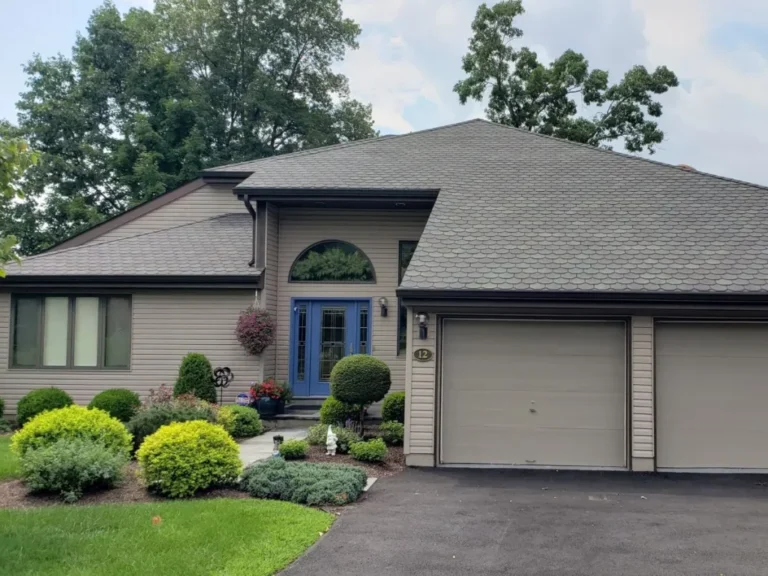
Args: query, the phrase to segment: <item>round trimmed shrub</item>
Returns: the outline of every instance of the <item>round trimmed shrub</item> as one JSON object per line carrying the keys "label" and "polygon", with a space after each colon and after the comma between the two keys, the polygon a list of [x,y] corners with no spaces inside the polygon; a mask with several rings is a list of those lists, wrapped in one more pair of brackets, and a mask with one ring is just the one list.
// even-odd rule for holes
{"label": "round trimmed shrub", "polygon": [[137,393],[126,389],[110,389],[101,392],[94,397],[88,406],[90,408],[97,408],[105,411],[122,422],[128,422],[135,414],[141,405],[140,399]]}
{"label": "round trimmed shrub", "polygon": [[137,459],[141,470],[141,474],[149,489],[171,498],[189,497],[202,490],[234,484],[242,470],[238,446],[225,430],[217,425],[202,421],[190,421],[173,423],[163,427],[146,439],[137,452]]}
{"label": "round trimmed shrub", "polygon": [[307,441],[295,439],[290,439],[284,441],[280,446],[280,455],[287,460],[296,460],[305,458],[308,450],[308,446]]}
{"label": "round trimmed shrub", "polygon": [[84,439],[99,442],[109,449],[118,453],[129,454],[131,447],[131,436],[124,425],[118,420],[101,410],[72,405],[67,407],[41,413],[28,422],[12,437],[11,446],[15,454],[21,457],[29,450],[49,446],[60,440],[69,440]]}
{"label": "round trimmed shrub", "polygon": [[374,463],[384,461],[388,451],[385,442],[381,438],[377,438],[368,441],[355,443],[350,446],[350,454],[355,460]]}
{"label": "round trimmed shrub", "polygon": [[400,391],[398,392],[394,392],[386,396],[382,404],[382,420],[386,422],[389,421],[395,421],[404,424],[405,418],[405,391]]}
{"label": "round trimmed shrub", "polygon": [[372,356],[359,354],[345,357],[336,363],[331,373],[331,390],[332,396],[344,403],[365,405],[383,399],[391,387],[391,375],[389,367],[381,360]]}
{"label": "round trimmed shrub", "polygon": [[217,421],[233,438],[247,438],[257,436],[263,433],[264,428],[257,410],[246,406],[233,405],[223,407],[218,410]]}
{"label": "round trimmed shrub", "polygon": [[216,422],[217,418],[214,408],[209,404],[199,400],[195,403],[182,402],[175,400],[168,403],[151,405],[141,409],[136,414],[126,425],[127,429],[133,435],[134,451],[138,449],[147,437],[151,435],[164,426],[175,422],[200,421]]}
{"label": "round trimmed shrub", "polygon": [[401,423],[393,421],[383,422],[379,427],[379,434],[380,436],[388,446],[393,446],[402,445],[404,437],[404,427]]}
{"label": "round trimmed shrub", "polygon": [[69,394],[60,389],[51,387],[52,388],[43,388],[31,391],[19,400],[17,407],[17,425],[22,426],[28,421],[44,411],[53,410],[73,405],[73,401]]}
{"label": "round trimmed shrub", "polygon": [[[353,430],[349,428],[344,428],[336,426],[332,426],[332,430],[337,436],[337,453],[342,454],[348,454],[350,445],[361,440],[361,437]],[[306,440],[309,445],[325,446],[327,441],[327,432],[328,426],[323,424],[318,424],[311,427],[308,431]]]}
{"label": "round trimmed shrub", "polygon": [[361,406],[347,404],[338,400],[330,395],[322,404],[320,410],[320,423],[327,425],[344,425],[348,419],[357,422],[360,418]]}
{"label": "round trimmed shrub", "polygon": [[216,403],[216,390],[214,384],[213,370],[210,362],[204,354],[198,353],[189,353],[184,358],[180,366],[178,376],[174,386],[174,396],[180,396],[186,394],[192,394],[198,398],[212,403]]}

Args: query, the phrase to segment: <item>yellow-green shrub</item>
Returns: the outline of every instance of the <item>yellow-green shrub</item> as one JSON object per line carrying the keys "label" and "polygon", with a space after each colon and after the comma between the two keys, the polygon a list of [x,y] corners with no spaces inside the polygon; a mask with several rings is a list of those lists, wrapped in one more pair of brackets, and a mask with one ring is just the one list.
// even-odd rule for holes
{"label": "yellow-green shrub", "polygon": [[93,440],[116,452],[130,453],[132,437],[121,422],[100,409],[90,409],[74,405],[39,414],[27,422],[12,438],[12,450],[19,456],[23,456],[29,449],[47,447],[63,439],[74,439]]}
{"label": "yellow-green shrub", "polygon": [[214,487],[234,484],[242,470],[238,446],[225,430],[220,426],[202,421],[190,421],[173,423],[162,427],[156,432],[146,438],[136,454],[141,470],[141,475],[150,489],[172,498],[192,496],[198,491]]}

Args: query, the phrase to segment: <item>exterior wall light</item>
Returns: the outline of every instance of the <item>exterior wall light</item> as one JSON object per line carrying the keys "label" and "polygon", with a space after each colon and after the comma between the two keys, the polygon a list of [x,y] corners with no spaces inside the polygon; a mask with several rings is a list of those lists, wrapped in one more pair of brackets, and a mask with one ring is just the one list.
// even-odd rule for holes
{"label": "exterior wall light", "polygon": [[426,340],[428,337],[428,328],[429,318],[428,314],[424,313],[418,313],[417,317],[419,325],[419,336],[421,340]]}
{"label": "exterior wall light", "polygon": [[380,297],[378,301],[380,306],[380,314],[383,318],[388,316],[388,301],[386,297]]}

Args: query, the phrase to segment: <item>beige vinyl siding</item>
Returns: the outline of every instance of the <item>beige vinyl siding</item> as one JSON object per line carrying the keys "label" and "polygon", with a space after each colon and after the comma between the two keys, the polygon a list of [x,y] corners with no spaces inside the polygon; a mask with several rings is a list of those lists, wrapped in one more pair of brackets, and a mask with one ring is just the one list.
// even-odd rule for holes
{"label": "beige vinyl siding", "polygon": [[132,295],[132,336],[131,367],[130,371],[110,370],[71,370],[55,369],[37,370],[9,369],[9,333],[11,297],[9,293],[0,293],[0,395],[6,402],[6,413],[13,416],[17,401],[26,393],[35,388],[55,386],[63,389],[72,395],[76,403],[85,405],[99,392],[107,388],[121,387],[130,388],[143,396],[161,384],[173,385],[181,359],[187,352],[203,352],[215,367],[228,366],[236,377],[224,394],[225,402],[233,402],[238,393],[247,391],[249,383],[262,377],[260,357],[248,356],[235,339],[234,328],[240,311],[254,302],[254,291],[239,290],[222,292],[156,292],[136,293]]}
{"label": "beige vinyl siding", "polygon": [[[434,465],[435,413],[436,368],[437,364],[436,343],[436,320],[434,314],[429,315],[428,337],[424,340],[420,339],[418,322],[415,317],[417,311],[409,310],[408,352],[407,350],[409,381],[406,391],[406,423],[405,454],[410,455],[427,455],[431,458],[410,458],[409,465]],[[413,352],[418,349],[427,349],[433,352],[431,361],[426,362],[417,361],[413,357]]]}
{"label": "beige vinyl siding", "polygon": [[123,225],[94,239],[95,243],[123,238],[160,230],[209,219],[224,214],[246,212],[244,205],[233,193],[231,189],[207,185],[172,202]]}
{"label": "beige vinyl siding", "polygon": [[633,464],[632,469],[640,471],[653,471],[654,445],[654,352],[653,348],[654,330],[653,318],[636,316],[631,319],[631,415],[632,431],[631,444]]}
{"label": "beige vinyl siding", "polygon": [[[399,240],[419,240],[429,215],[429,211],[405,211],[281,208],[279,223],[278,310],[277,373],[279,380],[287,380],[289,368],[289,338],[291,311],[291,298],[300,297],[322,298],[327,297],[373,298],[372,319],[372,354],[386,362],[392,371],[393,390],[403,390],[405,386],[405,354],[398,355],[397,331],[398,321],[396,288],[398,284],[398,262]],[[307,247],[322,240],[339,240],[353,243],[369,257],[375,269],[376,283],[292,283],[288,281],[290,269],[297,256]],[[378,301],[382,295],[389,301],[388,317],[380,317]]]}
{"label": "beige vinyl siding", "polygon": [[[278,301],[278,258],[279,236],[279,208],[272,204],[267,204],[267,210],[266,259],[265,283],[261,296],[261,306],[265,308],[273,318],[277,319]],[[264,377],[276,376],[277,346],[274,344],[262,353]],[[278,325],[278,333],[280,328]]]}

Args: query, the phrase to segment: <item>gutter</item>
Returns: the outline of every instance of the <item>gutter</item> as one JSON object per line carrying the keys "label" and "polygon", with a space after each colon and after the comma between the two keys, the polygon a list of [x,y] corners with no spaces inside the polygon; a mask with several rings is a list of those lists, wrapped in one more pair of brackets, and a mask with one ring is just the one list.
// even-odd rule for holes
{"label": "gutter", "polygon": [[243,197],[242,199],[245,206],[252,219],[252,240],[251,244],[252,250],[252,257],[248,265],[249,267],[253,268],[255,264],[256,260],[256,228],[257,214],[255,210],[252,205],[249,197]]}
{"label": "gutter", "polygon": [[140,276],[136,275],[126,276],[63,275],[51,276],[9,276],[0,281],[0,292],[10,289],[24,288],[31,290],[37,290],[64,289],[76,291],[91,291],[95,289],[149,289],[153,288],[174,289],[198,289],[207,290],[211,289],[234,288],[262,289],[263,284],[263,276],[260,272],[247,275],[212,275],[208,276],[174,275]]}

